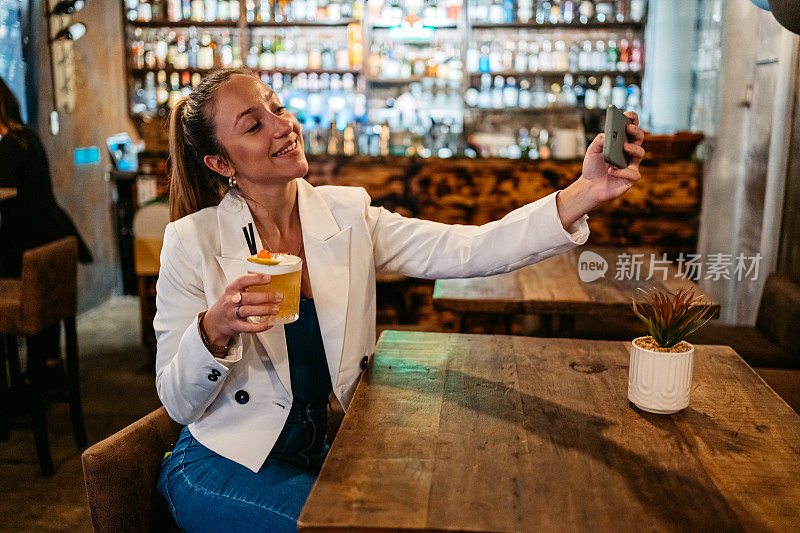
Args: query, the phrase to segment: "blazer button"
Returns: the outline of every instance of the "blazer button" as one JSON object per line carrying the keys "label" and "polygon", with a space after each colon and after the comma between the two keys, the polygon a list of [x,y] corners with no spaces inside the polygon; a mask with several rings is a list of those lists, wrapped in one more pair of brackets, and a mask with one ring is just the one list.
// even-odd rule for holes
{"label": "blazer button", "polygon": [[212,373],[208,375],[208,379],[211,381],[216,381],[218,380],[218,376]]}
{"label": "blazer button", "polygon": [[247,403],[249,400],[249,394],[244,390],[240,390],[235,393],[235,399],[238,403],[243,405]]}
{"label": "blazer button", "polygon": [[212,369],[210,373],[218,377],[222,374],[221,373],[218,369]]}
{"label": "blazer button", "polygon": [[364,356],[361,361],[360,364],[361,371],[362,370],[366,370],[368,365],[368,360],[369,362],[368,356]]}

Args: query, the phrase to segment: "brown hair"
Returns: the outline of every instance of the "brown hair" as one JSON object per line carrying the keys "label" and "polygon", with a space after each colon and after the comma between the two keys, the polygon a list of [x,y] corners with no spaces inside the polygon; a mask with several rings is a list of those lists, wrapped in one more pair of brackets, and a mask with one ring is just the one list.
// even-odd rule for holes
{"label": "brown hair", "polygon": [[225,68],[210,73],[196,86],[188,96],[180,100],[172,110],[169,131],[170,193],[169,197],[170,219],[174,221],[204,208],[218,205],[228,190],[227,178],[210,169],[203,160],[206,155],[220,155],[227,159],[227,155],[216,137],[213,122],[215,97],[220,87],[236,74],[255,76],[248,68]]}
{"label": "brown hair", "polygon": [[7,130],[6,135],[24,130],[24,124],[21,117],[20,107],[17,99],[1,77],[0,78],[0,125],[3,129]]}

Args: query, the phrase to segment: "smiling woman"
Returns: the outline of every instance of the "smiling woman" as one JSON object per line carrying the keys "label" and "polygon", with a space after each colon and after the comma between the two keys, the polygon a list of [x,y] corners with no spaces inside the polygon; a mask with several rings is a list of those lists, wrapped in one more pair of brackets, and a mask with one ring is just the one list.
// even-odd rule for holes
{"label": "smiling woman", "polygon": [[[269,88],[247,70],[227,69],[211,73],[174,108],[170,129],[171,173],[170,209],[172,221],[165,230],[157,290],[155,326],[157,341],[156,382],[159,397],[173,419],[186,426],[173,452],[164,458],[159,485],[179,526],[186,531],[295,531],[297,518],[329,448],[326,438],[328,398],[334,397],[346,411],[362,372],[368,367],[375,343],[375,275],[382,270],[426,279],[476,277],[508,272],[585,244],[589,233],[586,212],[624,193],[638,180],[642,133],[633,112],[627,132],[635,141],[624,146],[631,163],[624,169],[611,168],[602,160],[603,137],[598,136],[588,150],[581,177],[567,187],[510,212],[500,220],[479,226],[449,225],[404,217],[373,205],[363,187],[313,187],[303,179],[308,170],[299,123]],[[246,258],[253,253],[249,243],[274,252],[289,252],[302,258],[299,318],[291,324],[253,323],[247,317],[276,315],[281,298],[264,274],[247,274]],[[267,284],[267,292],[246,290]]]}

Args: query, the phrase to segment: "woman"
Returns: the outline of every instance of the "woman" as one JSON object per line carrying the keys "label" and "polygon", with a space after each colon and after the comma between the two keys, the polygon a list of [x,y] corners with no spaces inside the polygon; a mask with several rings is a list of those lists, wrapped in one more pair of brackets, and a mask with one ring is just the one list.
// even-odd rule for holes
{"label": "woman", "polygon": [[[47,157],[43,147],[35,131],[24,124],[21,118],[19,103],[4,81],[0,77],[0,187],[16,188],[17,194],[14,198],[0,202],[0,277],[21,277],[22,255],[27,250],[70,235],[75,235],[78,240],[80,262],[87,263],[92,262],[92,256],[71,220],[55,201]],[[28,348],[45,358],[48,377],[56,378],[62,371],[59,344],[59,325],[57,324],[28,339]]]}
{"label": "woman", "polygon": [[[299,513],[328,451],[325,440],[327,396],[332,391],[345,410],[373,350],[375,331],[375,271],[385,269],[424,279],[481,276],[510,271],[583,244],[588,237],[587,211],[626,192],[639,177],[642,131],[634,124],[627,130],[637,141],[625,145],[632,164],[619,171],[602,162],[602,135],[590,145],[580,178],[568,187],[514,211],[501,220],[480,226],[454,226],[406,218],[371,205],[365,189],[353,187],[312,187],[303,178],[308,170],[299,123],[280,103],[274,92],[245,70],[221,70],[210,75],[173,109],[170,136],[172,165],[171,214],[174,221],[166,227],[157,292],[157,389],[170,417],[185,425],[175,449],[164,458],[159,484],[180,527],[190,531],[294,531]],[[300,320],[284,327],[249,323],[246,317],[276,313],[277,294],[244,292],[248,286],[265,283],[269,276],[245,275],[244,258],[250,254],[241,229],[253,222],[258,244],[268,250],[288,252],[303,257]]]}

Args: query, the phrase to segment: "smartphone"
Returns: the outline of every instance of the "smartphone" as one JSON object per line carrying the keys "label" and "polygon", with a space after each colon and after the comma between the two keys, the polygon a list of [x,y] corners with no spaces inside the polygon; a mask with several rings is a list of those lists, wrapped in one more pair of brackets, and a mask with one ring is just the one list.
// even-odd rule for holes
{"label": "smartphone", "polygon": [[627,125],[632,123],[633,120],[624,115],[622,111],[613,105],[607,107],[604,131],[605,135],[603,150],[603,156],[605,161],[616,168],[623,168],[627,167],[629,158],[623,147],[625,142],[631,142],[626,130]]}

